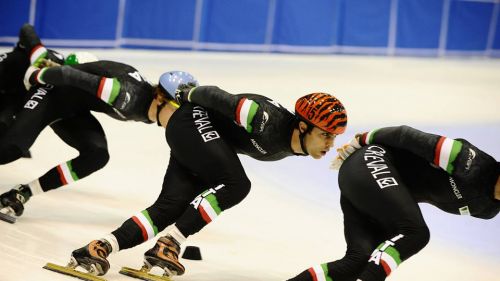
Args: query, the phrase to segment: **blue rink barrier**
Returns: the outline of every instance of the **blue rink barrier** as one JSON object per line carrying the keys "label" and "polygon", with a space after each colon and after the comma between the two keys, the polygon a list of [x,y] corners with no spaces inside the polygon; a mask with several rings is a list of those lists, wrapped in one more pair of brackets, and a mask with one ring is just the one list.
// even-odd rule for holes
{"label": "blue rink barrier", "polygon": [[442,56],[451,55],[500,57],[500,25],[499,20],[500,0],[104,0],[0,0],[0,44],[9,45],[16,42],[19,28],[25,22],[33,23],[46,45],[64,47],[144,48],[231,51],[305,53],[331,54],[336,53],[361,54],[429,56]]}

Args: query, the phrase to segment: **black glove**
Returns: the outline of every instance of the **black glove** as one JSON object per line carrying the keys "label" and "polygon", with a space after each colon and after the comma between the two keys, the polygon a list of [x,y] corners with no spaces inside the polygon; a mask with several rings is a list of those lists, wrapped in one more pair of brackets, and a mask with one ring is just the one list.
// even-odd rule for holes
{"label": "black glove", "polygon": [[196,87],[197,86],[193,83],[188,83],[186,84],[180,84],[177,88],[177,89],[175,93],[175,99],[178,104],[181,105],[186,102],[189,102],[188,97],[189,99],[189,94],[192,89]]}
{"label": "black glove", "polygon": [[19,32],[19,39],[18,46],[27,50],[27,52],[31,52],[32,49],[36,46],[41,44],[41,42],[32,25],[25,23],[21,28]]}

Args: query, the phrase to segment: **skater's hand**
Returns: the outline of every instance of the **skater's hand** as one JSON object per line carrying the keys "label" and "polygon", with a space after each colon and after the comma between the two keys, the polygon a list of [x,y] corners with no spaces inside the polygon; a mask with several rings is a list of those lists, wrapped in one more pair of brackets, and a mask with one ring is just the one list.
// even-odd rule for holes
{"label": "skater's hand", "polygon": [[196,85],[192,83],[187,83],[189,84],[183,84],[179,85],[175,93],[175,99],[178,104],[181,105],[186,102],[189,102],[189,95],[192,90],[196,87]]}
{"label": "skater's hand", "polygon": [[337,154],[338,153],[332,162],[330,167],[334,170],[339,170],[344,161],[353,153],[357,150],[361,148],[361,146],[359,142],[359,138],[362,134],[357,134],[349,143],[345,144],[339,148],[337,150]]}
{"label": "skater's hand", "polygon": [[62,66],[59,63],[55,62],[50,59],[42,59],[39,64],[38,66],[41,68],[46,67]]}

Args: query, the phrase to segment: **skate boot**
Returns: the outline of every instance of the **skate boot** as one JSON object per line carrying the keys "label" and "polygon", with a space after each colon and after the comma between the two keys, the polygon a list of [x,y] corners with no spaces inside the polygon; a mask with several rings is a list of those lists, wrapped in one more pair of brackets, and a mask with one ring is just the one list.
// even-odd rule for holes
{"label": "skate boot", "polygon": [[165,271],[165,275],[171,276],[174,275],[180,275],[184,274],[185,270],[184,266],[178,261],[178,257],[180,250],[180,246],[176,240],[170,236],[165,236],[161,238],[160,237],[155,246],[144,254],[145,262],[145,266],[150,269],[155,266],[161,267]]}
{"label": "skate boot", "polygon": [[83,268],[92,274],[97,275],[103,275],[110,269],[110,265],[107,259],[106,259],[111,252],[112,249],[110,243],[104,240],[94,240],[87,245],[79,249],[73,251],[72,254],[70,263],[67,267],[74,268],[78,266]]}
{"label": "skate boot", "polygon": [[7,208],[17,216],[22,216],[24,209],[24,205],[29,199],[33,195],[28,185],[18,185],[11,190],[0,195],[0,204],[3,209]]}

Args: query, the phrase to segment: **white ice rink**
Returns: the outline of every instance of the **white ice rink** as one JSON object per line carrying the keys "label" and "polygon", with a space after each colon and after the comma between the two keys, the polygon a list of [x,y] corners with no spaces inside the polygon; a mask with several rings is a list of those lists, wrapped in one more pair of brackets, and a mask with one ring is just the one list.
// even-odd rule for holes
{"label": "white ice rink", "polygon": [[[346,143],[355,133],[383,126],[405,124],[429,131],[467,139],[500,160],[500,60],[482,59],[444,59],[298,55],[109,50],[93,50],[100,58],[122,61],[134,66],[155,83],[161,73],[170,70],[185,70],[194,74],[202,84],[215,84],[233,93],[252,92],[271,97],[291,110],[297,97],[313,91],[325,91],[335,94],[348,109],[349,123],[348,131],[337,139],[336,146]],[[252,191],[242,203],[226,212],[199,233],[189,238],[185,245],[200,246],[203,257],[202,261],[181,260],[186,266],[186,274],[173,280],[272,281],[290,278],[313,265],[342,258],[345,248],[336,173],[327,168],[334,155],[332,150],[323,160],[297,157],[271,163],[259,162],[242,156],[242,161],[252,182]],[[16,224],[0,223],[0,281],[27,280],[77,280],[42,269],[46,262],[65,264],[73,250],[112,231],[128,218],[150,205],[156,198],[160,190],[169,154],[163,130],[154,125],[120,122],[97,113],[107,135],[111,159],[105,168],[78,182],[33,198],[27,204],[26,211]],[[402,264],[388,279],[406,281],[436,280],[465,281],[500,281],[500,216],[488,221],[446,214],[430,206],[423,206],[423,212],[431,231],[431,241],[422,251]],[[61,141],[50,129],[46,129],[31,149],[33,159],[24,159],[0,167],[0,193],[16,184],[29,182],[54,166],[76,156],[76,152]],[[134,280],[118,274],[121,266],[140,267],[143,253],[153,245],[154,240],[110,257],[111,266],[107,280]]]}

